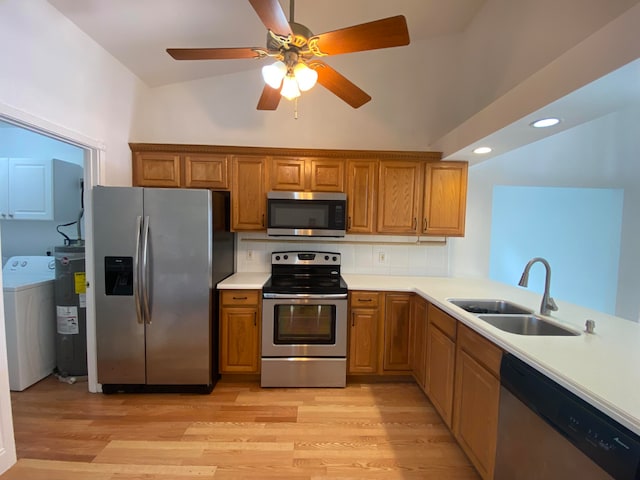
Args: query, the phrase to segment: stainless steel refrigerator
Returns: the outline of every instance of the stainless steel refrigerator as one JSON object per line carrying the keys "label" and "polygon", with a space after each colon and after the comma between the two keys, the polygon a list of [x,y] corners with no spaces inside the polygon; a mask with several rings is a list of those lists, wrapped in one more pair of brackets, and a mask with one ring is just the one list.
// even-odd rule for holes
{"label": "stainless steel refrigerator", "polygon": [[98,381],[105,393],[120,391],[212,390],[218,376],[218,309],[215,285],[235,271],[235,239],[229,228],[229,193],[204,190],[98,186],[93,189],[93,205],[97,355]]}

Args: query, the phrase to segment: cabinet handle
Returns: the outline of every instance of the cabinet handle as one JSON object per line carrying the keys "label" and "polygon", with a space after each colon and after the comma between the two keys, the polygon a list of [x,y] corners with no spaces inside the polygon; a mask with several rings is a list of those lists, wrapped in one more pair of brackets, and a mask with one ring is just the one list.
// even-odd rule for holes
{"label": "cabinet handle", "polygon": [[351,325],[354,326],[355,326],[355,314],[352,313],[352,321]]}
{"label": "cabinet handle", "polygon": [[348,229],[351,229],[351,223],[352,225],[351,217],[348,217]]}
{"label": "cabinet handle", "polygon": [[417,219],[418,218],[414,217],[413,224],[413,230],[416,230],[417,228]]}
{"label": "cabinet handle", "polygon": [[254,326],[257,326],[257,312],[254,312]]}
{"label": "cabinet handle", "polygon": [[356,301],[361,302],[370,302],[374,300],[370,298],[365,299],[361,298],[360,298]]}
{"label": "cabinet handle", "polygon": [[425,217],[423,221],[423,231],[426,231],[427,227],[427,218]]}
{"label": "cabinet handle", "polygon": [[266,215],[262,214],[262,218],[261,223],[264,228],[265,225],[265,216]]}
{"label": "cabinet handle", "polygon": [[235,297],[234,295],[233,300],[246,300],[249,298],[245,296],[243,297]]}

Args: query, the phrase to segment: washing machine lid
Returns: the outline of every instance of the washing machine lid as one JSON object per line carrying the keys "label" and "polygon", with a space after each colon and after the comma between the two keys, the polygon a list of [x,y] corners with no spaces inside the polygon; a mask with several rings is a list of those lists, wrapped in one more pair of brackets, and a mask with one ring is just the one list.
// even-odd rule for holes
{"label": "washing machine lid", "polygon": [[28,288],[51,282],[55,279],[55,261],[54,257],[48,256],[11,256],[3,268],[3,291],[13,291],[17,289]]}

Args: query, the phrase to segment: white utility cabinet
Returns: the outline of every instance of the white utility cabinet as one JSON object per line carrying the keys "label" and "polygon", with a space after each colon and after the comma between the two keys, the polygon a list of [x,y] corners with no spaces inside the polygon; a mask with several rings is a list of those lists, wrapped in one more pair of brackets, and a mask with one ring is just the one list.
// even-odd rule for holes
{"label": "white utility cabinet", "polygon": [[80,183],[83,177],[82,167],[65,161],[54,159],[4,158],[0,159],[0,220],[52,220],[71,221],[77,218],[80,207]]}

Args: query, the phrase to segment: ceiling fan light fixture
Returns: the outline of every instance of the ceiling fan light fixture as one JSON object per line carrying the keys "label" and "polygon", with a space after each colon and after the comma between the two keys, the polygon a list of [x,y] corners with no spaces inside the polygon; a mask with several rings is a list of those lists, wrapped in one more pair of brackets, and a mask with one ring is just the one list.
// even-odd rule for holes
{"label": "ceiling fan light fixture", "polygon": [[300,91],[304,92],[309,90],[316,84],[318,76],[317,72],[313,69],[309,68],[305,63],[300,62],[295,65],[293,71],[294,75],[299,87]]}
{"label": "ceiling fan light fixture", "polygon": [[266,84],[275,89],[279,88],[287,72],[287,66],[281,61],[277,61],[271,65],[267,65],[262,68],[262,75],[264,80]]}
{"label": "ceiling fan light fixture", "polygon": [[299,97],[301,94],[296,79],[290,75],[286,75],[283,80],[281,92],[280,92],[282,96],[289,100],[292,100]]}

